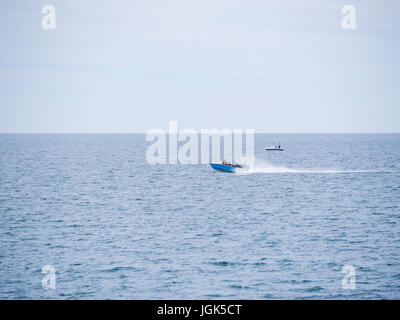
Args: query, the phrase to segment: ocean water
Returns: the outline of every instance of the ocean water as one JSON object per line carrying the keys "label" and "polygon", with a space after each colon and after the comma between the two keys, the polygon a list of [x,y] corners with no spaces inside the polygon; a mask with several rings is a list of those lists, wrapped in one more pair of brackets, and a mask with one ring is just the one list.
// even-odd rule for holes
{"label": "ocean water", "polygon": [[[144,157],[149,143],[145,141],[145,135],[0,135],[0,299],[313,299],[400,299],[400,135],[255,135],[256,168],[253,173],[233,174],[215,172],[207,165],[148,165]],[[42,285],[42,267],[52,265],[56,272],[56,289],[45,290]],[[356,288],[346,289],[341,286],[345,275],[342,271],[344,265],[354,266]],[[279,141],[285,152],[267,152],[262,149]]]}

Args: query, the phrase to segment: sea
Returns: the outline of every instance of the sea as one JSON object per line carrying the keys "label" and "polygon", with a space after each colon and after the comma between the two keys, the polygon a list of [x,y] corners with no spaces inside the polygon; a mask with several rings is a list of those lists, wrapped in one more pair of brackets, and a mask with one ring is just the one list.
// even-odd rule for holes
{"label": "sea", "polygon": [[[0,299],[400,299],[400,134],[255,134],[255,170],[233,174],[214,171],[208,164],[190,165],[175,164],[150,165],[146,160],[146,151],[150,145],[144,134],[0,134]],[[280,142],[284,152],[270,152],[263,149]]]}

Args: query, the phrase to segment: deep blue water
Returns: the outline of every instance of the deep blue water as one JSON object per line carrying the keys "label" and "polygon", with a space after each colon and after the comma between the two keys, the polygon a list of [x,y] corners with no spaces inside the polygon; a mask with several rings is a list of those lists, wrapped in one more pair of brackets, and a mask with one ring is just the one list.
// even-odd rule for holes
{"label": "deep blue water", "polygon": [[[400,135],[255,135],[256,173],[245,175],[216,173],[207,165],[166,165],[150,166],[144,158],[148,145],[143,135],[0,135],[0,299],[88,299],[92,298],[131,299],[214,299],[313,299],[400,299]],[[56,270],[56,290],[43,290],[41,282],[44,276],[41,272],[43,265],[52,265]],[[356,289],[342,289],[343,265],[353,265],[356,271]],[[279,141],[287,149],[283,152],[267,152],[262,149]]]}

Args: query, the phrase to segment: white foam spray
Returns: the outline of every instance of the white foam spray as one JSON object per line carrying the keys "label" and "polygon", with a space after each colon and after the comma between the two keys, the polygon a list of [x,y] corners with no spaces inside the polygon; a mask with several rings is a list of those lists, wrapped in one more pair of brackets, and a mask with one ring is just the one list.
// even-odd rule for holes
{"label": "white foam spray", "polygon": [[262,173],[267,174],[293,173],[321,174],[338,173],[354,173],[377,172],[385,172],[381,170],[346,170],[334,169],[320,168],[316,169],[298,168],[290,168],[290,167],[274,165],[264,160],[255,157],[254,167],[255,168],[251,169],[245,165],[243,169],[238,169],[235,171],[237,175],[241,175],[258,174]]}

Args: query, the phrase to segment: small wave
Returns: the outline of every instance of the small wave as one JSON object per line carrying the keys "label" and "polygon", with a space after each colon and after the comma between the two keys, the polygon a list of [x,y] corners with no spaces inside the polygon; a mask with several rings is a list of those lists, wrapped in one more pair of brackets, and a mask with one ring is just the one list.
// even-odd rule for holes
{"label": "small wave", "polygon": [[322,290],[324,289],[320,286],[313,286],[315,287],[311,287],[304,290],[306,292],[317,292]]}
{"label": "small wave", "polygon": [[127,267],[123,266],[120,266],[116,267],[108,269],[100,270],[103,272],[110,273],[129,270],[138,270],[134,267],[128,266]]}
{"label": "small wave", "polygon": [[217,262],[211,262],[211,264],[218,266],[227,266],[231,264],[232,263],[230,263],[226,261],[219,261]]}
{"label": "small wave", "polygon": [[215,261],[211,262],[208,262],[211,264],[217,266],[224,266],[222,267],[231,266],[239,266],[248,265],[245,263],[236,262],[220,261]]}
{"label": "small wave", "polygon": [[230,285],[229,288],[236,289],[240,289],[238,290],[245,289],[250,289],[250,288],[249,286],[235,285]]}

